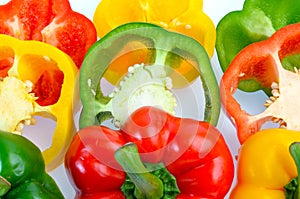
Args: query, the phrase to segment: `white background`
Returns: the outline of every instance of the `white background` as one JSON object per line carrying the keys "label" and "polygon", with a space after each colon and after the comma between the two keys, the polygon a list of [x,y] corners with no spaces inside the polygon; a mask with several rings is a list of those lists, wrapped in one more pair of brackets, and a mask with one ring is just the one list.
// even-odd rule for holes
{"label": "white background", "polygon": [[[229,12],[233,10],[241,10],[244,0],[204,0],[204,11],[213,21],[215,26],[223,16]],[[230,123],[228,119],[224,114],[222,109],[219,123],[217,127],[224,136],[231,150],[233,155],[237,155],[239,145],[236,136],[236,131],[232,124]],[[69,183],[65,173],[64,167],[62,164],[60,167],[50,173],[50,175],[54,177],[55,180],[60,187],[66,199],[70,199],[74,198],[75,193],[72,187]],[[100,0],[70,0],[71,5],[72,9],[87,16],[88,18],[92,19],[95,8],[99,4]],[[215,53],[213,57],[211,62],[218,80],[220,80],[222,73]],[[253,103],[248,103],[245,98],[245,109],[251,109],[255,107]],[[0,0],[1,5],[2,4],[8,1],[6,0]],[[39,136],[35,141],[39,141]],[[244,100],[242,96],[240,100]],[[51,129],[51,122],[50,124],[49,123]]]}

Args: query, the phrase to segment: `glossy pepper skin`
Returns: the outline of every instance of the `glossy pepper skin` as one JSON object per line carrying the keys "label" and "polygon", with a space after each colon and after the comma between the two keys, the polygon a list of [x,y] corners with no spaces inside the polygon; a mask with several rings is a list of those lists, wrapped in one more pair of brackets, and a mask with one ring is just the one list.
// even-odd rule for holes
{"label": "glossy pepper skin", "polygon": [[163,163],[167,169],[176,179],[180,194],[175,198],[224,198],[230,187],[232,182],[234,169],[233,162],[230,152],[222,136],[216,128],[205,122],[201,122],[191,119],[174,117],[158,108],[146,106],[139,109],[134,112],[120,130],[113,130],[104,126],[91,126],[81,129],[75,136],[66,155],[65,164],[69,178],[76,190],[76,198],[125,198],[121,190],[121,187],[125,180],[126,174],[114,156],[119,149],[129,143],[136,143],[140,157],[143,163]]}
{"label": "glossy pepper skin", "polygon": [[28,123],[35,124],[32,120],[35,120],[34,116],[39,116],[50,119],[56,122],[56,126],[52,135],[52,141],[49,147],[44,150],[43,154],[48,171],[52,169],[61,163],[72,136],[75,131],[75,126],[73,120],[73,105],[76,104],[76,99],[73,99],[73,93],[77,71],[77,67],[69,56],[55,47],[51,45],[37,41],[23,41],[7,35],[0,34],[0,74],[1,78],[0,87],[0,105],[1,103],[0,113],[2,120],[0,124],[0,129],[10,132],[18,133],[22,133],[22,127]]}
{"label": "glossy pepper skin", "polygon": [[230,196],[230,199],[241,199],[239,198],[248,199],[256,198],[267,199],[286,199],[284,191],[284,188],[293,178],[298,176],[296,165],[290,153],[289,148],[292,143],[300,141],[300,135],[298,131],[294,131],[274,128],[275,129],[269,129],[263,130],[250,137],[241,147],[238,157],[237,170],[237,183],[234,187]]}
{"label": "glossy pepper skin", "polygon": [[1,163],[0,174],[1,178],[6,180],[9,184],[6,185],[8,189],[4,189],[3,185],[0,188],[0,197],[4,199],[22,199],[26,198],[43,199],[62,199],[64,198],[61,192],[52,177],[47,174],[45,170],[45,166],[43,157],[39,148],[26,138],[22,136],[3,131],[0,131],[0,165]]}
{"label": "glossy pepper skin", "polygon": [[[159,65],[165,67],[169,77],[172,79],[173,85],[176,84],[176,80],[182,80],[187,87],[188,74],[193,74],[195,78],[200,76],[202,87],[204,91],[205,103],[204,120],[216,126],[218,119],[220,110],[219,91],[218,84],[210,63],[209,57],[204,49],[196,40],[178,33],[168,31],[159,26],[147,23],[134,22],[132,23],[124,24],[113,30],[98,41],[90,48],[83,62],[79,78],[79,87],[80,97],[83,107],[80,120],[80,129],[92,125],[97,124],[98,120],[96,116],[106,111],[108,106],[113,98],[109,96],[105,96],[100,86],[100,81],[104,78],[107,71],[111,68],[110,63],[115,63],[114,70],[118,71],[124,67],[127,69],[122,72],[122,76],[115,75],[116,81],[120,82],[131,66],[142,63],[147,66]],[[132,54],[128,62],[124,61],[121,56]],[[151,106],[154,104],[146,104]]]}
{"label": "glossy pepper skin", "polygon": [[[203,0],[169,0],[162,2],[158,2],[154,0],[148,0],[144,1],[138,0],[132,0],[127,2],[120,0],[105,0],[100,2],[95,11],[93,18],[94,23],[97,30],[97,34],[101,38],[114,29],[123,24],[134,22],[145,22],[158,25],[170,31],[174,31],[191,37],[198,41],[206,50],[209,56],[212,57],[214,50],[216,35],[215,27],[211,19],[202,11],[203,5]],[[118,81],[123,75],[125,70],[127,72],[128,65],[124,64],[128,62],[128,64],[136,64],[137,57],[141,57],[142,51],[140,50],[133,53],[124,54],[119,62],[123,64],[119,64],[115,62],[111,63],[104,77],[112,84],[116,85]],[[184,75],[188,82],[192,82],[197,76],[198,78],[197,70],[189,68],[185,70],[181,67],[177,70]],[[140,45],[134,45],[135,49]],[[117,17],[111,17],[113,16],[119,16]]]}
{"label": "glossy pepper skin", "polygon": [[[298,60],[300,52],[299,40],[300,38],[300,23],[296,23],[287,26],[277,31],[268,39],[260,42],[254,43],[246,47],[237,55],[223,75],[220,85],[221,100],[227,113],[237,128],[238,137],[241,143],[242,143],[250,136],[260,130],[265,122],[272,121],[279,125],[291,130],[300,130],[298,123],[300,116],[298,111],[299,103],[299,99],[297,92],[299,89],[300,81],[299,70],[300,66]],[[266,108],[261,113],[255,114],[248,113],[241,105],[234,96],[239,84],[244,81],[252,81],[255,80],[259,86],[271,97],[262,103]]]}
{"label": "glossy pepper skin", "polygon": [[[265,40],[275,33],[278,30],[290,24],[300,22],[299,10],[300,8],[300,2],[296,0],[290,0],[286,1],[278,0],[245,0],[242,10],[233,11],[224,16],[220,21],[217,26],[216,49],[219,61],[223,71],[226,71],[231,62],[238,53],[241,50],[249,44],[260,41]],[[240,85],[240,89],[247,91],[255,91],[260,88],[255,85],[247,83]]]}
{"label": "glossy pepper skin", "polygon": [[0,6],[0,33],[10,35],[22,40],[33,40],[42,41],[50,44],[58,48],[68,54],[73,60],[77,66],[79,68],[88,49],[97,39],[96,29],[91,21],[83,15],[72,10],[68,0],[56,0],[52,1],[48,0],[31,0],[27,1],[21,0],[12,0]]}
{"label": "glossy pepper skin", "polygon": [[[155,24],[172,31],[175,31],[189,36],[197,40],[207,51],[210,57],[213,55],[216,37],[216,32],[215,27],[211,19],[203,11],[203,0],[168,0],[161,2],[154,0],[148,0],[144,1],[138,0],[125,1],[119,0],[102,0],[97,7],[94,14],[93,20],[96,27],[98,36],[101,38],[113,29],[123,24],[133,22],[146,22]],[[119,17],[112,17],[117,16]]]}

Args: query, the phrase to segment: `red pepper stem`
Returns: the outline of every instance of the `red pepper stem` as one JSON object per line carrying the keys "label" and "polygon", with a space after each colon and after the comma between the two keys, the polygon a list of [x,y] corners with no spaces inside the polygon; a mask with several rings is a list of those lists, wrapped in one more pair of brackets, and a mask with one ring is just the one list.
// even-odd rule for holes
{"label": "red pepper stem", "polygon": [[11,186],[10,182],[7,181],[4,177],[0,176],[0,198],[3,196],[10,190]]}
{"label": "red pepper stem", "polygon": [[156,176],[150,173],[146,168],[142,162],[139,155],[137,147],[134,143],[128,143],[120,148],[115,152],[115,157],[124,170],[135,185],[137,189],[134,194],[136,198],[155,199],[162,198],[164,194],[163,185],[162,181]]}
{"label": "red pepper stem", "polygon": [[298,175],[297,182],[298,180],[297,194],[297,198],[300,199],[300,194],[299,190],[300,180],[299,173],[300,175],[300,142],[295,142],[290,145],[290,153],[293,158],[297,168]]}

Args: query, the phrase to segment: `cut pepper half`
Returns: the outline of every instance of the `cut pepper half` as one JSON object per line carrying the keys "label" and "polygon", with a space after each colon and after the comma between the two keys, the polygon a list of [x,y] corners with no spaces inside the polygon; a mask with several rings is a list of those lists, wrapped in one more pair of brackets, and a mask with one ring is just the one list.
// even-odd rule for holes
{"label": "cut pepper half", "polygon": [[53,46],[37,41],[22,41],[7,35],[0,34],[0,74],[1,78],[0,83],[0,114],[1,118],[0,129],[6,131],[21,134],[23,129],[24,125],[34,124],[35,116],[40,116],[52,119],[57,123],[53,134],[52,143],[50,147],[43,151],[46,166],[48,170],[53,169],[61,163],[67,148],[74,132],[73,114],[72,110],[73,104],[73,89],[77,71],[77,67],[68,55]]}
{"label": "cut pepper half", "polygon": [[[300,44],[300,23],[296,23],[285,27],[279,30],[275,33],[267,40],[251,44],[240,52],[232,62],[224,74],[220,83],[221,100],[232,121],[236,125],[240,142],[243,143],[250,135],[255,133],[261,129],[263,125],[268,121],[278,122],[281,127],[293,130],[300,130],[299,121],[300,117],[298,109],[300,103],[298,93],[300,86],[299,64]],[[233,96],[240,82],[247,80],[254,80],[258,82],[260,87],[270,94],[270,98],[264,104],[266,108],[263,112],[255,115],[251,115],[241,108],[241,106]]]}
{"label": "cut pepper half", "polygon": [[[210,64],[210,60],[204,48],[195,40],[189,37],[176,33],[167,31],[159,26],[147,23],[135,22],[122,25],[107,34],[91,47],[85,58],[80,72],[79,83],[80,96],[83,107],[80,119],[80,128],[103,122],[101,118],[112,117],[118,120],[122,123],[131,112],[142,106],[159,106],[171,113],[176,105],[176,101],[170,92],[170,87],[178,81],[187,82],[185,74],[191,72],[197,71],[197,76],[200,76],[204,92],[205,100],[205,110],[204,119],[214,125],[217,123],[220,110],[219,91],[216,78]],[[120,86],[116,88],[115,92],[110,95],[104,95],[100,83],[104,75],[111,63],[119,63],[115,66],[123,67],[126,66],[126,70],[118,81]],[[130,65],[126,62],[121,62],[122,56],[132,53]]]}
{"label": "cut pepper half", "polygon": [[[227,70],[227,69],[234,58],[242,49],[252,43],[268,39],[276,31],[287,25],[300,22],[300,17],[299,13],[300,5],[300,1],[296,0],[288,0],[284,1],[280,0],[245,0],[242,10],[233,11],[225,15],[220,21],[217,26],[216,49],[220,65],[223,71]],[[248,81],[242,84],[238,87],[244,91],[256,91],[261,89],[258,82],[254,81]]]}
{"label": "cut pepper half", "polygon": [[97,35],[96,30],[91,20],[90,20],[85,16],[72,10],[68,0],[30,0],[26,1],[22,0],[12,0],[0,6],[0,33],[10,35],[22,40],[33,40],[42,41],[50,44],[58,48],[68,54],[73,60],[77,66],[79,68],[89,47],[97,40]]}

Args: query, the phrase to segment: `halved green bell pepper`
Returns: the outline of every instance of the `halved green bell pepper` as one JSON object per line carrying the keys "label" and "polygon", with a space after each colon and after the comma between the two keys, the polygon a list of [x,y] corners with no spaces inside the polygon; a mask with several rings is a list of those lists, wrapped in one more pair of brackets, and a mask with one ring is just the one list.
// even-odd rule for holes
{"label": "halved green bell pepper", "polygon": [[26,138],[20,135],[7,132],[0,130],[0,199],[22,199],[26,198],[43,199],[63,199],[64,197],[53,179],[45,170],[45,163],[41,152],[39,148]]}
{"label": "halved green bell pepper", "polygon": [[[139,22],[125,24],[120,26],[110,32],[93,45],[87,53],[80,70],[79,83],[80,98],[83,106],[80,119],[80,128],[96,124],[101,124],[104,119],[113,118],[122,124],[129,114],[141,106],[159,106],[168,112],[172,113],[177,102],[170,89],[170,85],[181,87],[191,84],[190,75],[201,78],[205,101],[204,116],[204,120],[216,126],[218,120],[220,109],[219,89],[215,75],[211,66],[209,57],[203,47],[195,40],[187,36],[177,33],[168,31],[159,26],[147,23]],[[104,95],[101,84],[106,70],[111,66],[123,68],[125,64],[129,70],[124,72],[124,76],[120,77],[119,86],[110,94]],[[200,91],[194,94],[200,95]],[[200,109],[203,107],[196,107]]]}
{"label": "halved green bell pepper", "polygon": [[[264,40],[268,38],[279,29],[287,25],[295,23],[300,21],[300,16],[299,12],[300,8],[300,0],[288,0],[284,1],[280,0],[245,0],[242,10],[233,11],[225,15],[220,21],[217,26],[216,50],[222,70],[225,71],[235,56],[245,47],[252,43]],[[245,91],[255,91],[261,89],[260,85],[253,81],[245,81],[239,84],[239,88]]]}

